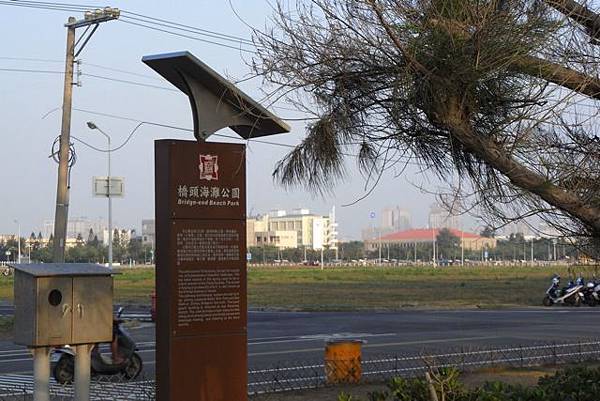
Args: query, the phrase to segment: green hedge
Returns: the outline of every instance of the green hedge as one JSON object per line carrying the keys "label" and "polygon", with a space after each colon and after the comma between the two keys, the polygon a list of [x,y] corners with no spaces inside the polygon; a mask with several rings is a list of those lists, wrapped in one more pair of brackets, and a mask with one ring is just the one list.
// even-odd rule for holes
{"label": "green hedge", "polygon": [[[540,378],[537,387],[527,387],[519,385],[512,385],[500,382],[490,382],[479,388],[473,389],[466,389],[458,379],[458,372],[451,369],[440,371],[434,380],[434,384],[439,400],[455,401],[600,401],[600,368],[577,367],[560,371],[553,375]],[[395,378],[389,382],[385,390],[369,393],[367,401],[431,401],[427,383],[422,379],[411,379]],[[350,395],[343,393],[338,396],[338,401],[362,401]]]}

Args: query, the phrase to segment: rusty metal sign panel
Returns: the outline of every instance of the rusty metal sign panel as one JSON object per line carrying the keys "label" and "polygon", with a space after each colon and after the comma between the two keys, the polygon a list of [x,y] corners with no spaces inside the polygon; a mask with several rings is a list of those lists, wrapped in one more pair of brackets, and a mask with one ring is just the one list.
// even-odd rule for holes
{"label": "rusty metal sign panel", "polygon": [[218,401],[245,400],[247,395],[247,327],[246,262],[246,214],[245,145],[202,142],[192,141],[160,140],[155,142],[156,180],[156,225],[157,261],[156,270],[157,306],[157,401]]}

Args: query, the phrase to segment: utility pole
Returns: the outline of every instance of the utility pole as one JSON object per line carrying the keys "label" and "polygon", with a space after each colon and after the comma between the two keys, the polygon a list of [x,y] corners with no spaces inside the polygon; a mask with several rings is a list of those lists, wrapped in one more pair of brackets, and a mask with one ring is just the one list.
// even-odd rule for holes
{"label": "utility pole", "polygon": [[[100,23],[116,19],[120,16],[119,9],[109,7],[86,12],[83,20],[77,20],[73,17],[69,17],[68,22],[64,25],[67,29],[67,35],[64,88],[63,95],[62,118],[60,140],[60,147],[58,153],[58,173],[54,230],[53,257],[54,262],[62,263],[65,259],[65,248],[66,242],[70,188],[69,181],[71,113],[72,109],[73,81],[74,62],[98,27]],[[93,29],[83,41],[81,46],[76,53],[75,32],[77,28],[90,26],[94,25]]]}
{"label": "utility pole", "polygon": [[74,24],[77,20],[73,17],[69,17],[67,25],[67,39],[63,101],[62,112],[62,120],[60,140],[59,161],[56,203],[55,220],[54,224],[53,261],[60,263],[65,261],[65,253],[69,200],[69,187],[68,180],[70,141],[71,118],[73,83],[73,76],[75,41],[75,28]]}

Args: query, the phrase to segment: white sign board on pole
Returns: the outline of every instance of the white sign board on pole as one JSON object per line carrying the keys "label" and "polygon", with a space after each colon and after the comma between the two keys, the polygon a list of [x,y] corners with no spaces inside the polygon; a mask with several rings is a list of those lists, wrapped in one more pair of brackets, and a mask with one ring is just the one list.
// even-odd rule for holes
{"label": "white sign board on pole", "polygon": [[93,193],[95,197],[124,197],[124,177],[110,177],[110,191],[109,193],[108,177],[104,176],[105,177],[93,177]]}

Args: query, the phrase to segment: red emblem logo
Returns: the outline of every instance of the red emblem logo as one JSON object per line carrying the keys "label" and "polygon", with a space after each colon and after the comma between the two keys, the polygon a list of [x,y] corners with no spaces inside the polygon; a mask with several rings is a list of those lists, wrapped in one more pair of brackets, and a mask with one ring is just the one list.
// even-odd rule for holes
{"label": "red emblem logo", "polygon": [[218,155],[205,155],[199,154],[199,170],[200,180],[214,181],[218,181],[218,173],[219,169],[218,164]]}

